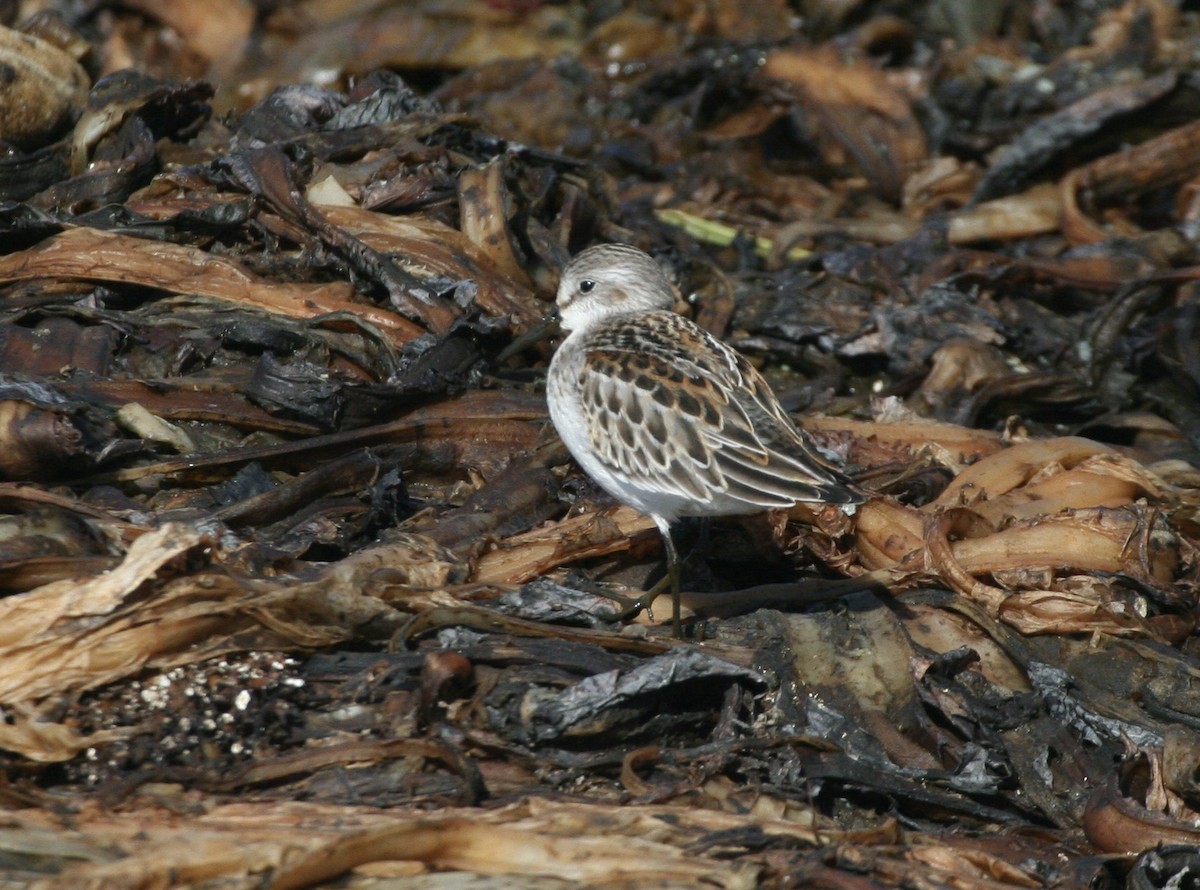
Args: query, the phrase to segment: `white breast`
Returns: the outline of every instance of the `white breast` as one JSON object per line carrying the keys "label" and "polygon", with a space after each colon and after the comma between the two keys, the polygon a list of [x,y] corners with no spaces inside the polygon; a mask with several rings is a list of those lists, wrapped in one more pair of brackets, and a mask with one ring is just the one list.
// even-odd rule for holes
{"label": "white breast", "polygon": [[576,386],[585,356],[579,348],[577,334],[572,334],[556,351],[547,373],[547,401],[551,419],[563,442],[585,473],[610,495],[620,501],[658,519],[673,523],[690,504],[690,499],[639,486],[597,458],[590,429],[582,411]]}

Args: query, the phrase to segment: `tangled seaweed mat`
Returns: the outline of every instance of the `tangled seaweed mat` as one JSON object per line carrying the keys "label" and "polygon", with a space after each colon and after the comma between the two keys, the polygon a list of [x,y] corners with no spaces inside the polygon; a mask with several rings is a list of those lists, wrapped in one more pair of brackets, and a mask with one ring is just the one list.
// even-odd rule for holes
{"label": "tangled seaweed mat", "polygon": [[[440,809],[434,814],[292,802],[226,802],[203,791],[157,782],[143,785],[115,811],[96,798],[75,798],[69,819],[42,808],[13,811],[0,841],[14,850],[41,849],[67,868],[38,887],[117,887],[192,885],[220,877],[240,886],[302,887],[351,871],[364,881],[447,870],[598,884],[754,887],[780,844],[814,850],[785,867],[823,869],[830,856],[844,868],[855,856],[882,881],[939,875],[962,886],[1040,886],[1021,858],[1035,855],[1012,837],[1003,852],[961,838],[902,833],[890,819],[857,833],[840,829],[804,805],[709,777],[695,788],[673,787],[671,804],[652,804],[664,791],[637,775],[659,756],[641,753],[624,764],[621,783],[635,796],[625,807],[530,798],[496,808]],[[223,563],[220,549],[201,529],[172,522],[151,530],[115,522],[110,532],[130,542],[121,564],[86,581],[57,581],[0,602],[0,698],[10,719],[0,727],[0,746],[41,762],[61,761],[138,730],[134,727],[78,734],[60,702],[149,669],[160,671],[240,650],[320,650],[369,633],[417,635],[458,622],[514,634],[562,634],[650,655],[709,651],[719,663],[748,664],[758,656],[753,645],[638,640],[603,631],[559,629],[462,600],[486,586],[521,584],[581,558],[622,551],[652,538],[650,522],[632,511],[612,508],[576,515],[500,541],[478,559],[470,580],[453,552],[416,533],[358,552],[305,578],[251,577]],[[945,586],[965,598],[958,615],[912,600],[907,632],[933,652],[971,651],[995,688],[1029,689],[1028,677],[1048,701],[1057,676],[977,633],[992,618],[1027,634],[1105,633],[1165,642],[1190,634],[1195,614],[1178,579],[1195,570],[1191,547],[1174,522],[1190,522],[1187,491],[1111,448],[1079,438],[1021,442],[1006,448],[992,436],[922,422],[875,426],[854,445],[863,451],[920,453],[960,470],[939,498],[918,509],[875,498],[851,521],[823,510],[797,533],[833,565],[902,596],[906,588]],[[1129,750],[1157,764],[1151,797],[1134,802],[1113,782],[1099,784],[1082,818],[1090,840],[1104,850],[1135,852],[1160,840],[1190,840],[1189,808],[1162,778],[1189,738],[1138,728],[1136,708],[1114,731],[1141,740]],[[881,706],[879,696],[910,696],[852,676],[853,654],[829,645],[830,629],[802,615],[777,617],[808,683],[831,702],[848,690],[876,705],[860,714],[864,728],[895,705]],[[231,788],[277,781],[291,772],[415,757],[447,757],[417,738],[314,746],[247,769]],[[591,732],[646,687],[614,696],[615,685],[589,701],[580,682],[571,709],[588,712],[566,735]],[[889,630],[873,619],[871,674],[893,659],[902,674],[917,656],[906,644],[888,654]],[[1161,594],[1152,615],[1129,598],[1129,584]],[[905,755],[898,736],[875,723],[889,756]],[[703,615],[707,600],[689,596],[692,612]],[[960,617],[977,609],[973,634]],[[756,591],[745,591],[744,609],[754,608]],[[843,435],[865,431],[841,421]]]}

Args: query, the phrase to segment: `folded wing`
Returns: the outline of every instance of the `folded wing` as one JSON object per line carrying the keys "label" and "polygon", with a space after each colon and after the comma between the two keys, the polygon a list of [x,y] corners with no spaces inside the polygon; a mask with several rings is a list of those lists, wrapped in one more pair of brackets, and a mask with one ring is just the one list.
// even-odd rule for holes
{"label": "folded wing", "polygon": [[728,513],[731,501],[745,506],[747,512],[811,501],[851,504],[863,500],[842,475],[824,461],[788,418],[766,382],[744,358],[683,317],[665,312],[641,318],[634,330],[627,321],[604,327],[588,339],[580,382],[582,406],[592,432],[594,452],[616,473],[644,490],[689,497],[699,505],[718,504]]}

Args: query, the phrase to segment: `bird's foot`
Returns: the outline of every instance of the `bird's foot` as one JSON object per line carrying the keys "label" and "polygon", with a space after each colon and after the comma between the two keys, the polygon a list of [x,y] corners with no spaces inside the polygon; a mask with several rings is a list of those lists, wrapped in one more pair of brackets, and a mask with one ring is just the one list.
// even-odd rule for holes
{"label": "bird's foot", "polygon": [[624,621],[632,620],[645,611],[653,618],[652,606],[655,601],[670,585],[670,577],[666,576],[648,590],[634,597],[627,596],[611,593],[604,594],[622,606],[621,610],[614,616],[615,620]]}
{"label": "bird's foot", "polygon": [[683,638],[682,629],[678,571],[669,571],[666,575],[648,590],[635,597],[630,597],[612,593],[604,594],[622,607],[612,618],[618,621],[631,621],[645,611],[653,619],[652,606],[661,594],[671,590],[673,600],[672,619],[673,634],[677,638]]}

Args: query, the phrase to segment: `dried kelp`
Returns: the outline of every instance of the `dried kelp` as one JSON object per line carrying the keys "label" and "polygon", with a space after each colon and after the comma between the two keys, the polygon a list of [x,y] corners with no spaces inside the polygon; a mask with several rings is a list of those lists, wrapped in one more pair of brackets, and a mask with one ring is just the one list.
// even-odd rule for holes
{"label": "dried kelp", "polygon": [[[532,886],[1183,886],[1197,845],[1200,362],[1196,352],[1196,25],[1188,9],[1156,0],[1104,5],[751,3],[685,7],[523,2],[383,4],[64,4],[0,36],[15,82],[7,99],[38,114],[6,114],[0,192],[0,684],[4,878],[45,887],[385,885],[459,872]],[[683,640],[635,600],[662,575],[659,537],[650,520],[605,498],[570,463],[548,424],[540,383],[550,346],[539,336],[564,258],[603,239],[636,243],[668,266],[693,317],[750,356],[814,440],[870,494],[853,516],[820,505],[677,530],[686,559]]]}

